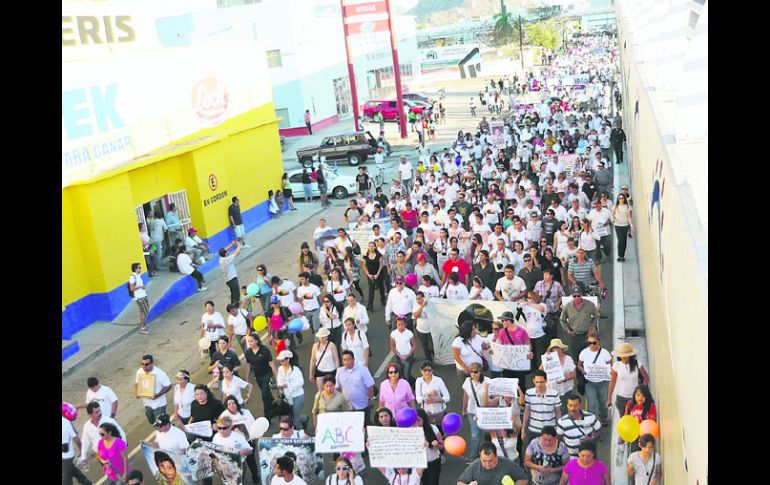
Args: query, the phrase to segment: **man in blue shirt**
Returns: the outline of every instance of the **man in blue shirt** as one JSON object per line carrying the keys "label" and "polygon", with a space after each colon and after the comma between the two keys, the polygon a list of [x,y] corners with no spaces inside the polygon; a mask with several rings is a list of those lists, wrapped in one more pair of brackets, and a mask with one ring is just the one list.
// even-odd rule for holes
{"label": "man in blue shirt", "polygon": [[364,424],[369,426],[370,404],[372,399],[374,399],[374,381],[368,368],[356,363],[353,352],[349,350],[344,350],[342,354],[343,367],[338,368],[336,374],[336,387],[347,397],[351,404],[354,411],[364,411]]}
{"label": "man in blue shirt", "polygon": [[172,247],[177,239],[184,241],[185,239],[182,232],[182,226],[179,218],[176,212],[176,207],[174,203],[169,204],[169,212],[166,213],[165,220],[169,233],[169,237]]}

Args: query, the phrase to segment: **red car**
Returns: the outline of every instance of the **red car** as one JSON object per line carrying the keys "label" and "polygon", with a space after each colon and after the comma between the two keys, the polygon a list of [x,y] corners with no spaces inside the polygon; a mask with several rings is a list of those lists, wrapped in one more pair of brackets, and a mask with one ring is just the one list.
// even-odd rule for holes
{"label": "red car", "polygon": [[[374,116],[377,112],[382,112],[383,120],[397,120],[398,118],[399,112],[396,100],[369,100],[363,106],[363,117],[372,121]],[[408,100],[404,99],[404,105],[409,106],[410,110],[416,114],[422,114],[426,108]]]}

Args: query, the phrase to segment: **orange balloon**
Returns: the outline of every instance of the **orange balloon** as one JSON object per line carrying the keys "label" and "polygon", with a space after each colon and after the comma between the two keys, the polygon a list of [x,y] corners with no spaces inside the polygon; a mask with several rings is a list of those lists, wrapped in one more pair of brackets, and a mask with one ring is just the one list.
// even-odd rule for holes
{"label": "orange balloon", "polygon": [[457,435],[447,437],[444,441],[444,446],[446,451],[450,454],[456,456],[462,455],[466,449],[466,442],[462,437]]}
{"label": "orange balloon", "polygon": [[642,421],[640,425],[640,431],[639,435],[641,436],[645,434],[651,434],[657,439],[659,435],[659,426],[657,422],[651,419],[647,419]]}

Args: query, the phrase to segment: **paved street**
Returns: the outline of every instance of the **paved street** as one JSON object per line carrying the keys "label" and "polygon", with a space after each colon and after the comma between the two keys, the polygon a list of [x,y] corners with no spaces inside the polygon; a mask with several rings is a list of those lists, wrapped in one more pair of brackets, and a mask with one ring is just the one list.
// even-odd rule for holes
{"label": "paved street", "polygon": [[[224,316],[229,294],[217,268],[207,275],[208,291],[197,294],[173,308],[149,325],[150,335],[133,334],[119,344],[69,373],[62,381],[62,400],[74,403],[83,403],[86,390],[86,379],[90,376],[97,376],[102,383],[112,388],[119,397],[118,421],[127,433],[132,467],[141,469],[148,478],[149,472],[142,456],[136,452],[140,439],[146,439],[154,431],[145,418],[141,400],[134,398],[133,378],[142,354],[149,353],[154,356],[156,366],[164,370],[171,378],[180,369],[191,370],[191,383],[207,383],[210,379],[205,370],[206,359],[202,359],[197,349],[204,301],[212,299]],[[312,233],[322,215],[330,227],[343,226],[343,213],[348,200],[334,200],[330,208],[322,211],[319,203],[296,202],[299,211],[284,215],[296,226],[279,239],[271,236],[275,224],[289,224],[288,219],[269,222],[247,236],[247,240],[253,247],[244,251],[236,260],[241,286],[254,281],[256,264],[265,264],[269,272],[296,281],[298,248],[304,240],[312,244]],[[437,140],[428,144],[432,150],[444,149],[456,138],[459,129],[474,131],[484,111],[477,109],[478,119],[470,118],[468,99],[478,92],[483,80],[477,79],[453,82],[443,102],[447,110],[446,123],[437,125]],[[383,320],[384,309],[375,298],[375,311],[370,313],[369,340],[372,344],[373,356],[369,367],[378,386],[382,380],[384,365],[392,359],[387,345],[389,332]],[[436,367],[436,374],[444,379],[451,394],[448,412],[460,412],[462,402],[461,383],[455,373],[454,366]],[[411,133],[407,143],[398,143],[395,153],[386,160],[386,180],[393,179],[399,154],[404,153],[416,167],[417,133]],[[467,463],[463,458],[447,456],[447,461],[441,470],[441,484],[454,484]],[[609,298],[602,307],[607,318],[601,321],[601,336],[607,347],[611,341],[612,308]],[[301,140],[290,140],[284,154],[286,171],[296,169],[299,165],[294,158],[294,151],[304,145]],[[312,337],[305,331],[305,342],[299,348],[301,368],[306,379]],[[314,385],[306,385],[304,414],[309,415],[316,389]],[[261,401],[256,393],[246,407],[257,417],[262,415]],[[366,484],[386,484],[385,480],[378,471],[368,470]],[[93,457],[88,475],[95,483],[104,475]],[[612,261],[602,264],[602,274],[612,292]],[[600,444],[600,459],[609,463],[609,437],[605,436]],[[397,126],[393,123],[386,123],[386,136],[392,144],[397,138]],[[423,360],[422,348],[419,343],[412,375],[419,376],[419,362]],[[126,325],[136,322],[124,313],[113,323]],[[87,416],[84,409],[74,425],[80,433]],[[357,169],[346,165],[339,165],[342,173],[353,175]],[[464,420],[461,435],[470,442],[468,423]],[[267,436],[277,432],[277,421],[273,420]],[[366,123],[366,127],[376,136],[377,125]],[[421,92],[437,99],[437,92],[428,90]],[[373,160],[366,163],[372,173]],[[311,418],[309,434],[313,435]],[[172,402],[173,391],[167,395]],[[221,398],[221,390],[214,393]]]}

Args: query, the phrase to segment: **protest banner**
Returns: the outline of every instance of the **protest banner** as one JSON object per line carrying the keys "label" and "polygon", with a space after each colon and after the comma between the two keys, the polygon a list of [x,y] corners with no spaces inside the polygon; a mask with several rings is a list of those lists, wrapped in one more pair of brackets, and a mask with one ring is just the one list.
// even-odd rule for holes
{"label": "protest banner", "polygon": [[490,384],[488,392],[490,396],[518,397],[518,378],[494,378],[490,380]]}
{"label": "protest banner", "polygon": [[479,428],[487,430],[513,429],[512,418],[512,411],[511,407],[477,407],[476,410],[477,424]]}
{"label": "protest banner", "polygon": [[185,425],[185,429],[188,433],[193,434],[199,436],[207,437],[211,437],[213,433],[211,422],[207,420],[208,421],[203,421],[192,423]]}
{"label": "protest banner", "polygon": [[232,450],[212,443],[196,439],[190,446],[186,454],[191,475],[196,480],[201,480],[217,476],[225,485],[241,485],[242,481],[242,457],[236,450]]}
{"label": "protest banner", "polygon": [[420,428],[404,428],[367,426],[369,446],[368,447],[370,466],[374,468],[379,467],[392,468],[397,467],[412,468],[416,467],[421,468],[427,468],[427,455],[423,444],[425,440],[424,431]]}
{"label": "protest banner", "polygon": [[[165,485],[172,485],[176,484],[185,485],[193,485],[196,481],[193,477],[189,467],[189,461],[186,454],[175,453],[167,450],[159,449],[154,448],[148,444],[145,443],[141,445],[142,453],[147,463],[149,469],[158,484]],[[150,483],[147,479],[145,483]]]}
{"label": "protest banner", "polygon": [[593,380],[605,381],[609,381],[611,377],[610,374],[610,364],[602,363],[596,363],[584,362],[585,375],[586,379]]}
{"label": "protest banner", "polygon": [[494,364],[504,369],[519,371],[530,371],[531,361],[527,358],[530,351],[529,345],[503,345],[495,342],[491,342],[491,346],[493,351],[492,358]]}
{"label": "protest banner", "polygon": [[546,372],[548,381],[553,382],[564,379],[564,372],[557,353],[555,352],[550,352],[541,356],[544,371]]}
{"label": "protest banner", "polygon": [[452,343],[458,334],[458,320],[461,314],[470,307],[477,308],[482,307],[487,309],[490,315],[496,319],[506,310],[515,313],[518,304],[514,302],[486,301],[478,300],[447,300],[439,298],[429,298],[425,311],[430,315],[429,323],[430,331],[434,345],[434,363],[440,365],[450,365],[455,363],[452,351]]}
{"label": "protest banner", "polygon": [[263,485],[270,484],[274,474],[276,460],[290,451],[296,455],[295,466],[295,475],[301,478],[308,484],[324,479],[323,462],[323,455],[315,455],[315,438],[304,439],[284,438],[260,438],[257,443],[258,457],[258,464],[260,468],[260,475]]}
{"label": "protest banner", "polygon": [[316,453],[361,452],[365,450],[365,441],[363,428],[364,424],[364,412],[335,412],[331,413],[319,413],[316,431]]}

